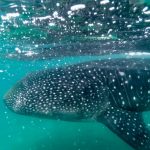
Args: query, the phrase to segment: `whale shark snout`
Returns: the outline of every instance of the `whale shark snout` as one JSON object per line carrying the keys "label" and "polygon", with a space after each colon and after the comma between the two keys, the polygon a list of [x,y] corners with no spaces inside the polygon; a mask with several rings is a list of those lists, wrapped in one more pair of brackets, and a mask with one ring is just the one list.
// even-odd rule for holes
{"label": "whale shark snout", "polygon": [[8,108],[15,112],[19,113],[23,112],[24,109],[26,104],[27,99],[25,98],[26,88],[23,84],[22,82],[19,82],[5,94],[3,98]]}

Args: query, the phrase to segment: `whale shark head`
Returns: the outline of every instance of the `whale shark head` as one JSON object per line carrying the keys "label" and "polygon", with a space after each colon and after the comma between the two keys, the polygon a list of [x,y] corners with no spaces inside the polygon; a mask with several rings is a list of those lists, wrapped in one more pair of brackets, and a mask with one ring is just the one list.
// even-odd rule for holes
{"label": "whale shark head", "polygon": [[21,112],[25,111],[25,106],[26,98],[24,97],[26,90],[25,92],[25,87],[23,83],[22,82],[18,82],[17,84],[6,93],[4,97],[6,105],[7,105],[7,107],[15,112],[21,113]]}
{"label": "whale shark head", "polygon": [[[18,82],[14,86],[14,87],[9,90],[4,96],[5,102],[8,108],[13,111],[20,114],[36,115],[37,114],[39,116],[43,115],[48,116],[46,115],[51,116],[52,114],[52,110],[56,110],[55,100],[52,101],[50,90],[51,88],[50,88],[52,83],[47,83],[44,81],[42,76],[38,75],[38,73],[34,73],[36,74],[31,74],[22,80]],[[48,89],[46,88],[49,87],[50,89]]]}
{"label": "whale shark head", "polygon": [[[17,83],[13,88],[8,91],[4,97],[6,105],[13,111],[20,114],[36,116],[56,119],[69,120],[83,119],[93,117],[97,113],[99,113],[109,104],[106,102],[108,98],[108,92],[105,87],[101,81],[96,79],[96,72],[89,74],[88,70],[83,70],[82,75],[80,69],[73,70],[69,67],[65,69],[61,68],[52,70],[47,70],[34,73],[30,74],[26,77]],[[76,74],[74,77],[73,73]]]}

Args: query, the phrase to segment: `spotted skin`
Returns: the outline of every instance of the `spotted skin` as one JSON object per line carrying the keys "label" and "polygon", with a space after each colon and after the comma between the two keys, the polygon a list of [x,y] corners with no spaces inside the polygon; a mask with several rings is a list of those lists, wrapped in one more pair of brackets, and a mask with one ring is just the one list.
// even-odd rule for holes
{"label": "spotted skin", "polygon": [[117,59],[115,60],[95,61],[78,64],[66,67],[46,70],[33,73],[28,75],[7,92],[4,98],[7,106],[12,110],[17,113],[28,115],[71,121],[79,121],[83,119],[94,119],[104,124],[115,133],[134,148],[138,150],[150,150],[150,133],[143,121],[142,112],[150,110],[150,66],[149,60],[137,59]]}

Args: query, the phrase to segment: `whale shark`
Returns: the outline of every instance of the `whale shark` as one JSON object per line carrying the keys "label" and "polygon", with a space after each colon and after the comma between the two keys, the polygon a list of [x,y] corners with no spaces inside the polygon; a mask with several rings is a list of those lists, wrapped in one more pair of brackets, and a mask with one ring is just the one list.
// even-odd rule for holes
{"label": "whale shark", "polygon": [[133,58],[129,59],[96,60],[52,69],[48,69],[35,72],[29,74],[21,80],[19,81],[5,94],[4,99],[5,103],[9,109],[16,113],[24,115],[40,117],[44,118],[68,121],[81,121],[91,119],[103,124],[133,148],[137,150],[150,150],[150,132],[144,121],[142,112],[150,110],[150,60],[146,59],[140,59]]}

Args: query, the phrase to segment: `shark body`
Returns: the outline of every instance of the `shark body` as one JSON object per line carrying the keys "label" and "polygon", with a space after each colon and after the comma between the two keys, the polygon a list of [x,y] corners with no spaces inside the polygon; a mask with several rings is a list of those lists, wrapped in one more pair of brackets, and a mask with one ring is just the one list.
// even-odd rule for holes
{"label": "shark body", "polygon": [[50,118],[51,119],[57,119],[69,121],[79,121],[92,118],[105,125],[112,131],[134,148],[138,150],[150,150],[150,133],[143,120],[142,112],[150,110],[150,65],[149,60],[129,59],[114,59],[116,60],[95,61],[82,63],[65,67],[45,70],[29,74],[5,94],[5,104],[13,111],[20,114],[27,115]]}

